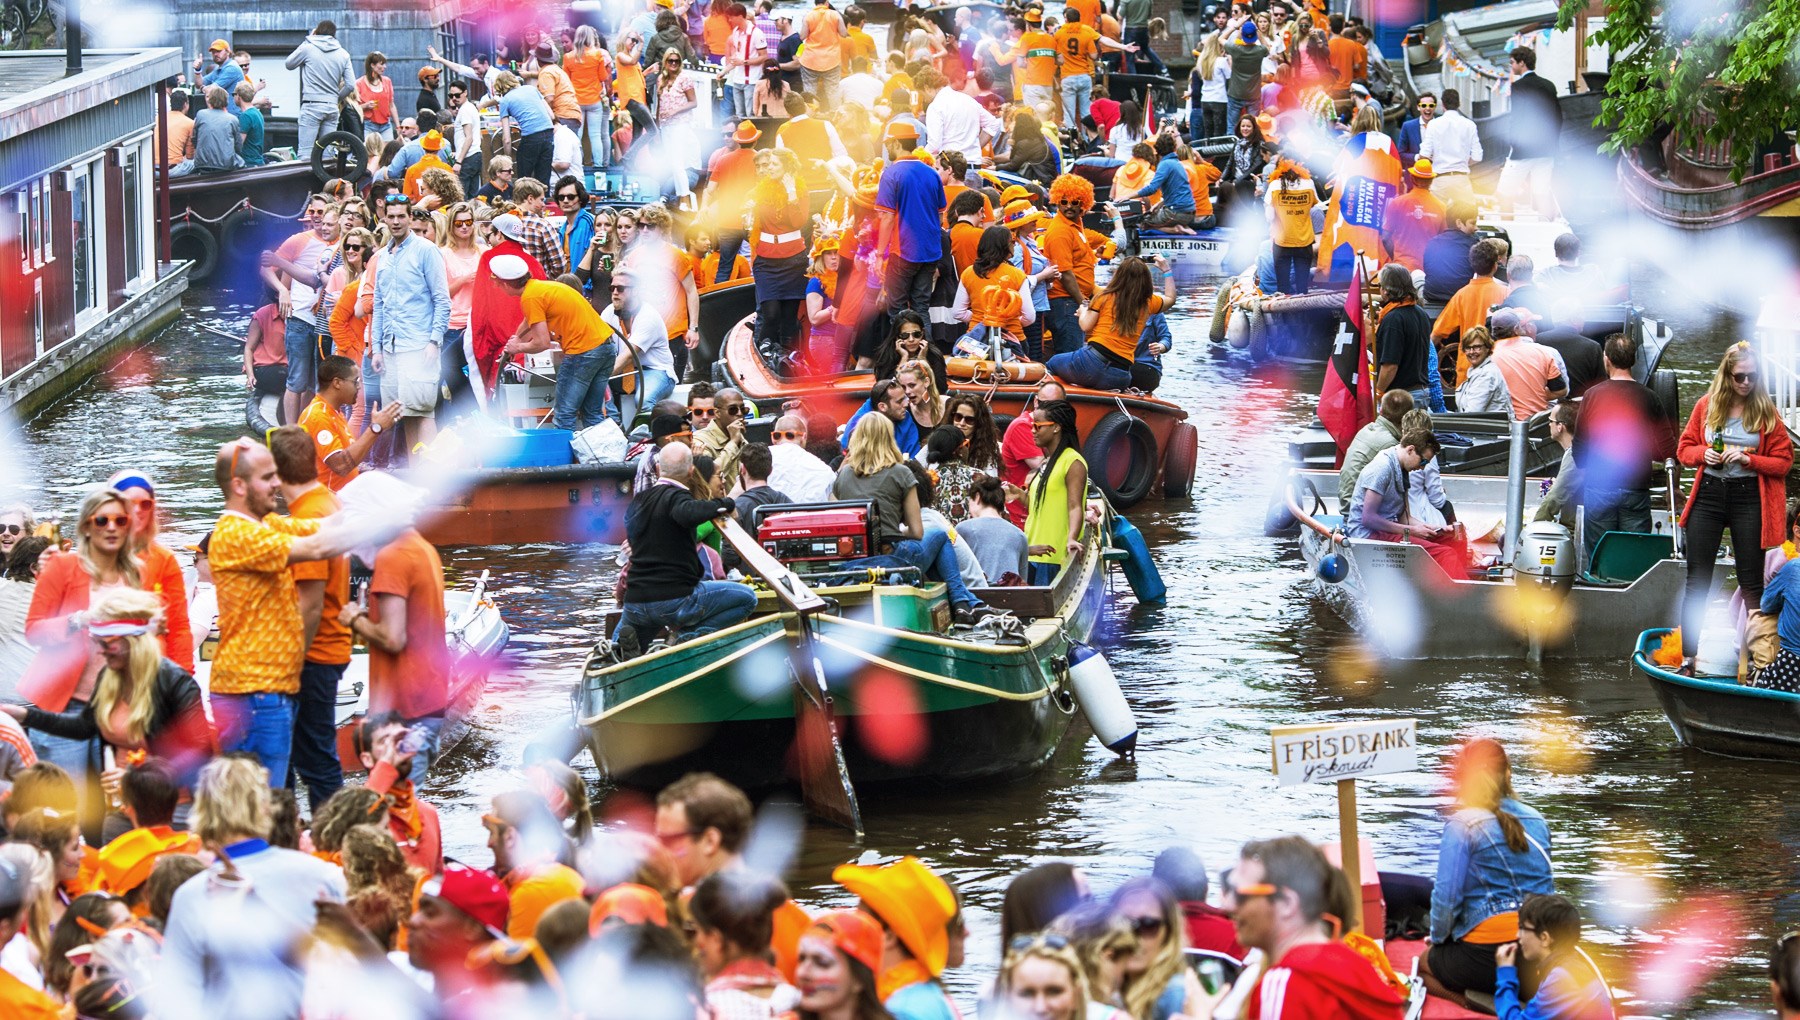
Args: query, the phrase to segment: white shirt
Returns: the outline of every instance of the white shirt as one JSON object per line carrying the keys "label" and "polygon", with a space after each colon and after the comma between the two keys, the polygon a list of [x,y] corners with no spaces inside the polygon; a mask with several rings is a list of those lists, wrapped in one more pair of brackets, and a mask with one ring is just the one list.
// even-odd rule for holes
{"label": "white shirt", "polygon": [[479,152],[481,132],[480,125],[480,114],[476,104],[465,99],[454,118],[453,131],[455,138],[455,161],[460,162],[472,151]]}
{"label": "white shirt", "polygon": [[1108,136],[1108,144],[1113,153],[1113,159],[1128,160],[1132,158],[1132,150],[1136,143],[1146,141],[1148,137],[1141,127],[1132,128],[1121,123],[1112,128]]}
{"label": "white shirt", "polygon": [[829,502],[836,475],[826,463],[797,444],[790,442],[773,443],[769,448],[772,460],[769,485],[800,503]]}
{"label": "white shirt", "polygon": [[1228,103],[1227,87],[1231,66],[1230,58],[1221,56],[1215,63],[1213,77],[1202,81],[1202,91],[1198,101],[1205,103]]}
{"label": "white shirt", "polygon": [[1435,118],[1424,128],[1419,156],[1431,160],[1434,172],[1440,175],[1447,173],[1469,173],[1472,163],[1481,161],[1483,154],[1475,124],[1458,111],[1445,111]]}
{"label": "white shirt", "polygon": [[850,74],[840,81],[839,94],[845,103],[855,102],[872,112],[880,98],[884,87],[881,80],[868,73]]}
{"label": "white shirt", "polygon": [[751,19],[746,19],[744,24],[734,30],[728,41],[727,58],[734,57],[748,61],[747,65],[727,67],[724,78],[727,83],[733,85],[750,85],[761,81],[764,75],[763,63],[767,55],[767,45],[761,31]]}
{"label": "white shirt", "polygon": [[672,376],[674,372],[674,365],[668,342],[667,325],[653,306],[646,302],[641,304],[633,318],[630,330],[624,329],[615,306],[609,304],[601,313],[601,319],[618,332],[626,335],[628,341],[637,353],[641,367],[646,370],[659,371]]}
{"label": "white shirt", "polygon": [[926,112],[926,128],[933,147],[938,152],[952,150],[961,152],[972,164],[981,158],[981,133],[997,134],[1001,125],[997,118],[988,113],[973,97],[946,87],[940,90]]}
{"label": "white shirt", "polygon": [[553,126],[553,144],[552,169],[557,172],[574,172],[580,170],[581,152],[581,136],[560,122]]}

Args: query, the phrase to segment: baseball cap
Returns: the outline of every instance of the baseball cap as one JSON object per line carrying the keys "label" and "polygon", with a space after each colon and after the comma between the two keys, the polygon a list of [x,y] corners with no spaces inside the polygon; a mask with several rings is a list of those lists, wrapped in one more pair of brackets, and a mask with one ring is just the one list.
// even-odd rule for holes
{"label": "baseball cap", "polygon": [[876,974],[881,973],[883,935],[880,923],[866,912],[853,908],[831,911],[815,918],[810,930],[825,935],[833,945],[847,956],[860,962]]}
{"label": "baseball cap", "polygon": [[209,51],[214,50],[221,50],[230,51],[231,47],[229,43],[222,39],[216,39],[209,45]]}
{"label": "baseball cap", "polygon": [[523,223],[521,218],[514,214],[508,213],[493,218],[492,227],[502,235],[511,240],[523,242]]}
{"label": "baseball cap", "polygon": [[678,415],[664,413],[653,416],[650,425],[651,436],[653,440],[679,434],[690,431],[688,422]]}
{"label": "baseball cap", "polygon": [[1359,82],[1351,83],[1350,90],[1353,94],[1366,98],[1371,98],[1371,93],[1367,86]]}
{"label": "baseball cap", "polygon": [[454,861],[446,861],[443,874],[428,878],[420,887],[420,898],[429,896],[441,899],[479,923],[496,938],[505,938],[510,905],[509,893],[499,879],[490,872],[471,868]]}
{"label": "baseball cap", "polygon": [[490,267],[494,275],[501,280],[514,281],[524,279],[529,276],[530,272],[528,265],[520,256],[509,254],[502,254],[491,260]]}

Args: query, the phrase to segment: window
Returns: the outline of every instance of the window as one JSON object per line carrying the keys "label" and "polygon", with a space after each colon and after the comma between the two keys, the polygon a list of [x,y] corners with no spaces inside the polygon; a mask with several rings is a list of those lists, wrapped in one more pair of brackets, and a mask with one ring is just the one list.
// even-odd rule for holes
{"label": "window", "polygon": [[86,325],[82,320],[83,314],[104,309],[103,296],[105,292],[101,238],[104,227],[96,211],[103,207],[99,189],[99,165],[97,161],[67,171],[68,189],[71,195],[71,214],[73,241],[73,278],[78,327]]}
{"label": "window", "polygon": [[138,279],[146,261],[143,255],[145,210],[142,200],[142,186],[143,142],[119,149],[122,187],[122,209],[124,221],[124,282],[128,291]]}
{"label": "window", "polygon": [[23,188],[11,194],[10,200],[18,217],[17,226],[18,249],[21,260],[21,271],[30,272],[34,267],[34,256],[30,234],[31,200],[29,189]]}
{"label": "window", "polygon": [[[282,49],[254,46],[245,48],[251,55],[250,77],[252,81],[263,80],[268,84],[265,93],[271,101],[270,118],[298,118],[300,105],[299,72],[286,69],[285,62],[294,47]],[[360,58],[353,61],[353,70],[360,68]]]}

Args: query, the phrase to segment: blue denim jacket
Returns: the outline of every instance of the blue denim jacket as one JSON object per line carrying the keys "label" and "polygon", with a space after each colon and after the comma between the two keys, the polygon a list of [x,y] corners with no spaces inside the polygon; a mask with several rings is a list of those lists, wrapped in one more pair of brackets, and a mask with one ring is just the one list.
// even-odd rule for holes
{"label": "blue denim jacket", "polygon": [[1515,853],[1508,847],[1496,815],[1484,809],[1469,808],[1458,811],[1448,819],[1440,844],[1439,859],[1432,899],[1430,938],[1435,943],[1461,938],[1489,917],[1517,910],[1527,895],[1553,893],[1549,830],[1541,814],[1511,798],[1502,801],[1502,808],[1520,820],[1529,840],[1524,852]]}

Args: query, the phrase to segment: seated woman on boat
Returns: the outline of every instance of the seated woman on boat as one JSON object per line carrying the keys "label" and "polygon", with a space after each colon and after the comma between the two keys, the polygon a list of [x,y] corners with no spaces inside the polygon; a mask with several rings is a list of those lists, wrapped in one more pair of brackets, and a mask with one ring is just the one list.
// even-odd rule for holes
{"label": "seated woman on boat", "polygon": [[1344,516],[1344,532],[1348,537],[1417,544],[1424,548],[1452,580],[1466,577],[1468,560],[1466,545],[1458,539],[1455,529],[1412,521],[1408,508],[1409,476],[1434,458],[1441,448],[1434,434],[1428,431],[1403,432],[1398,445],[1378,452],[1358,476],[1353,497]]}
{"label": "seated woman on boat", "polygon": [[1037,318],[1026,273],[1008,262],[1014,249],[1014,234],[1004,226],[994,225],[981,231],[974,260],[960,275],[952,309],[952,318],[969,324],[969,330],[956,345],[957,351],[971,357],[991,359],[998,332],[1001,349],[1024,350],[1024,328]]}
{"label": "seated woman on boat", "polygon": [[935,481],[931,488],[935,496],[925,504],[943,515],[950,524],[957,524],[968,517],[968,491],[979,472],[967,461],[968,443],[966,436],[955,428],[946,426],[933,430],[929,435],[925,445],[914,459],[930,472]]}
{"label": "seated woman on boat", "polygon": [[1005,511],[1006,495],[1004,486],[997,477],[983,474],[975,476],[968,493],[969,517],[958,524],[957,533],[972,549],[991,585],[1002,585],[1009,574],[1017,579],[1009,583],[1023,584],[1028,573],[1027,542],[1024,532],[1007,517]]}
{"label": "seated woman on boat", "polygon": [[1159,254],[1153,264],[1163,275],[1162,293],[1156,293],[1150,265],[1135,256],[1123,258],[1107,285],[1079,315],[1080,326],[1087,336],[1087,343],[1074,351],[1053,356],[1045,365],[1051,373],[1068,384],[1102,390],[1122,390],[1131,386],[1131,370],[1143,324],[1151,316],[1164,312],[1175,303],[1176,291],[1168,260]]}
{"label": "seated woman on boat", "polygon": [[929,328],[923,316],[909,309],[896,315],[891,339],[878,349],[872,361],[858,367],[871,369],[876,379],[895,378],[901,364],[908,361],[925,360],[932,368],[932,374],[940,392],[948,389],[948,378],[944,355],[929,344]]}
{"label": "seated woman on boat", "polygon": [[[1608,987],[1590,960],[1580,950],[1581,916],[1575,904],[1561,895],[1530,895],[1519,910],[1519,941],[1503,944],[1496,950],[1497,982],[1494,1005],[1497,1016],[1511,1020],[1515,1018],[1572,1018],[1576,1020],[1612,1020],[1616,1016]],[[1533,996],[1522,995],[1518,962],[1520,958],[1542,977]]]}
{"label": "seated woman on boat", "polygon": [[1697,402],[1678,442],[1677,456],[1682,465],[1698,470],[1679,522],[1687,528],[1688,571],[1682,611],[1683,673],[1692,676],[1692,661],[1699,644],[1714,569],[1725,529],[1730,528],[1736,559],[1736,581],[1748,605],[1760,603],[1763,595],[1762,550],[1781,543],[1786,476],[1793,466],[1793,444],[1778,410],[1759,379],[1759,357],[1746,341],[1728,348],[1706,395]]}
{"label": "seated woman on boat", "polygon": [[[1554,893],[1549,830],[1541,814],[1515,799],[1508,757],[1497,741],[1477,739],[1464,744],[1453,765],[1457,810],[1450,817],[1441,837],[1430,919],[1431,947],[1420,960],[1420,974],[1432,994],[1464,1003],[1462,992],[1494,993],[1497,986],[1496,948],[1520,939],[1519,909],[1529,895]],[[1535,992],[1537,975],[1528,975],[1526,992]]]}
{"label": "seated woman on boat", "polygon": [[847,454],[832,489],[835,500],[874,500],[880,519],[882,552],[926,572],[929,577],[945,583],[956,623],[968,626],[993,612],[973,596],[963,582],[948,532],[923,525],[917,481],[894,439],[894,424],[885,414],[866,414],[858,421],[852,433]]}
{"label": "seated woman on boat", "polygon": [[977,471],[997,476],[1001,468],[1001,438],[990,408],[985,400],[973,394],[955,394],[947,402],[948,424],[963,435],[965,442],[961,458]]}
{"label": "seated woman on boat", "polygon": [[1469,373],[1455,394],[1458,413],[1499,412],[1512,417],[1513,407],[1506,381],[1492,359],[1493,341],[1486,326],[1475,326],[1461,333],[1460,352],[1469,364]]}
{"label": "seated woman on boat", "polygon": [[936,495],[934,473],[916,460],[908,459],[904,465],[913,473],[921,506],[920,513],[923,526],[928,530],[942,530],[948,535],[963,583],[970,588],[984,588],[989,586],[989,581],[974,551],[961,537],[952,522],[934,506]]}

